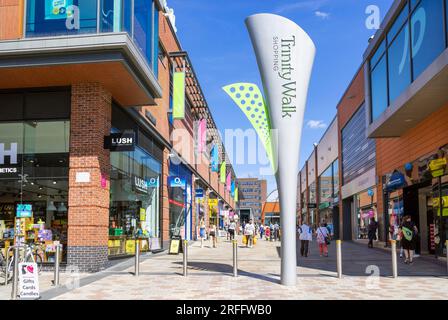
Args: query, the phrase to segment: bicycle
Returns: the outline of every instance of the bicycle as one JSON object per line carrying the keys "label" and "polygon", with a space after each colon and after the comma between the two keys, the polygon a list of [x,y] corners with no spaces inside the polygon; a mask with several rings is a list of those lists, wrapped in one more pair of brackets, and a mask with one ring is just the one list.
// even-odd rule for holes
{"label": "bicycle", "polygon": [[[13,276],[13,265],[12,261],[13,260],[9,261],[8,266],[6,266],[6,259],[1,250],[0,251],[0,285],[4,285],[12,280]],[[6,277],[6,270],[8,270],[8,277]]]}
{"label": "bicycle", "polygon": [[[36,263],[37,265],[37,269],[39,274],[41,273],[43,265],[43,256],[44,252],[41,246],[42,245],[29,244],[31,245],[25,245],[25,251],[23,255],[20,251],[24,248],[22,247],[20,248],[19,253],[19,263],[25,262],[28,263]],[[14,256],[12,256],[9,262],[8,271],[9,269],[8,278],[13,273],[14,263]],[[5,269],[4,266],[3,269]],[[9,278],[8,281],[10,281]]]}

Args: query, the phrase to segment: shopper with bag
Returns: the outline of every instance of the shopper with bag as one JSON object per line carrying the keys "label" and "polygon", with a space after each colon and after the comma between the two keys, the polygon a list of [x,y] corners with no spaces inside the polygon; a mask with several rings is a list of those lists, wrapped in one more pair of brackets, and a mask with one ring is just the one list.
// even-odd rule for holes
{"label": "shopper with bag", "polygon": [[328,229],[324,226],[324,223],[321,223],[320,227],[317,228],[316,232],[317,244],[318,242],[320,257],[324,256],[323,255],[328,258],[328,245],[330,244],[329,235]]}
{"label": "shopper with bag", "polygon": [[403,218],[403,222],[401,226],[400,231],[401,244],[404,250],[405,256],[405,264],[412,264],[413,262],[414,252],[416,248],[417,242],[418,229],[413,221],[411,221],[411,216],[408,215]]}
{"label": "shopper with bag", "polygon": [[246,245],[246,247],[252,248],[253,244],[253,238],[255,234],[255,227],[253,223],[252,218],[245,226],[244,230],[244,234],[247,240]]}

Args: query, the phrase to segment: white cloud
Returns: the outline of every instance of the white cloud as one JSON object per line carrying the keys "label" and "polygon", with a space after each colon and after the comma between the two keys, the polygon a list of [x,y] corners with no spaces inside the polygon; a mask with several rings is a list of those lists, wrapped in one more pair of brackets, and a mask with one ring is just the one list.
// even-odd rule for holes
{"label": "white cloud", "polygon": [[312,129],[322,129],[327,127],[327,125],[324,121],[320,120],[309,120],[307,123],[307,127],[311,128]]}
{"label": "white cloud", "polygon": [[320,11],[315,11],[315,16],[320,18],[324,20],[329,18],[330,14],[326,12]]}

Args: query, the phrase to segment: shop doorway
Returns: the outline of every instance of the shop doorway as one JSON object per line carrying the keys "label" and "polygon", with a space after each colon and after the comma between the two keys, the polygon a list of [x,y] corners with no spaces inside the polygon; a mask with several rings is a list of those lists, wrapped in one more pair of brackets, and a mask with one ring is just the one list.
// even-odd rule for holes
{"label": "shop doorway", "polygon": [[343,229],[342,240],[352,240],[352,213],[354,208],[354,204],[353,197],[349,197],[351,198],[344,199],[343,202]]}
{"label": "shop doorway", "polygon": [[[418,186],[412,186],[403,189],[403,196],[404,216],[408,215],[411,216],[411,220],[415,223],[419,231],[421,231],[420,223],[419,200],[419,190]],[[418,238],[416,246],[416,253],[419,254],[421,253],[421,246],[420,242],[421,232],[419,232]],[[424,215],[424,212],[420,213]]]}
{"label": "shop doorway", "polygon": [[340,235],[339,228],[340,224],[339,217],[340,217],[339,212],[339,206],[334,206],[332,210],[333,210],[333,223],[334,235],[335,239],[340,239]]}

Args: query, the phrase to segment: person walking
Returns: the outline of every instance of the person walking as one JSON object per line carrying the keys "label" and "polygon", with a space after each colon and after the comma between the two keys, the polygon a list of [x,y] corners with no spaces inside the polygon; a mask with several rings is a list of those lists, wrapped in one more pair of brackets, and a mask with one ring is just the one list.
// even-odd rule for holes
{"label": "person walking", "polygon": [[305,256],[306,257],[308,256],[309,248],[309,242],[312,241],[312,231],[311,229],[307,224],[305,220],[300,227],[299,225],[298,231],[299,235],[299,239],[301,242],[301,249],[300,247],[301,256]]}
{"label": "person walking", "polygon": [[405,264],[413,264],[414,252],[416,248],[416,242],[417,238],[418,230],[415,224],[411,219],[411,215],[408,215],[403,218],[403,222],[400,229],[401,229],[401,244],[404,250],[405,256]]}
{"label": "person walking", "polygon": [[274,225],[274,239],[275,241],[279,240],[279,226],[277,222]]}
{"label": "person walking", "polygon": [[368,237],[369,241],[368,244],[368,248],[373,248],[373,240],[377,240],[376,231],[377,233],[378,224],[373,216],[370,219],[370,222],[368,226]]}
{"label": "person walking", "polygon": [[270,240],[271,232],[270,228],[267,224],[265,227],[265,237],[266,241],[269,241]]}
{"label": "person walking", "polygon": [[260,239],[263,239],[263,234],[264,236],[265,230],[263,224],[260,224],[259,229]]}
{"label": "person walking", "polygon": [[217,226],[214,224],[210,227],[209,232],[209,237],[213,244],[213,248],[216,248],[217,246]]}
{"label": "person walking", "polygon": [[231,220],[231,221],[228,227],[229,237],[230,235],[230,241],[234,240],[235,238],[236,224],[234,220]]}
{"label": "person walking", "polygon": [[328,258],[328,248],[329,236],[328,229],[324,226],[323,222],[316,230],[316,235],[317,241],[319,248],[320,257],[324,256]]}
{"label": "person walking", "polygon": [[203,218],[201,218],[199,226],[199,233],[201,240],[201,248],[203,248],[203,242],[206,236],[206,227],[205,222]]}
{"label": "person walking", "polygon": [[252,248],[253,244],[253,238],[255,234],[255,227],[252,220],[251,218],[249,222],[245,225],[244,234],[246,237],[247,238],[246,247]]}

